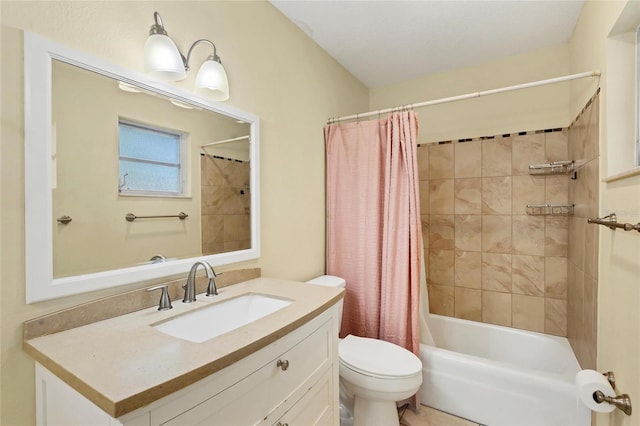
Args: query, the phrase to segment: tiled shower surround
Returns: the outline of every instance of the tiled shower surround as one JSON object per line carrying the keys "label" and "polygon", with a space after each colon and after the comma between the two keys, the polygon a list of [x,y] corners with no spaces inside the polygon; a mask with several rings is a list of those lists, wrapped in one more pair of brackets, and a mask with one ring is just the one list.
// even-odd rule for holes
{"label": "tiled shower surround", "polygon": [[568,337],[582,368],[596,369],[598,263],[599,225],[587,224],[587,217],[599,217],[599,98],[597,94],[587,105],[571,127],[569,135],[569,156],[578,163],[578,179],[570,181],[569,192],[569,202],[575,205],[574,215],[569,218],[568,285],[567,293],[568,305],[568,320],[567,329]]}
{"label": "tiled shower surround", "polygon": [[203,255],[232,251],[250,248],[250,237],[250,166],[249,162],[234,160],[204,154],[200,157],[201,175],[201,203],[202,251]]}
{"label": "tiled shower surround", "polygon": [[[421,207],[430,307],[433,313],[540,332],[573,338],[572,344],[595,348],[595,331],[583,331],[582,322],[592,320],[595,315],[594,301],[595,275],[587,266],[592,267],[597,235],[592,228],[588,230],[588,243],[583,238],[587,205],[592,206],[589,215],[597,212],[597,121],[594,128],[586,124],[589,118],[597,115],[592,103],[569,129],[554,129],[419,145],[418,149]],[[578,179],[572,180],[569,175],[529,176],[528,165],[575,159],[578,165]],[[527,216],[526,204],[576,204],[576,216]],[[582,250],[588,252],[588,261],[583,260]],[[594,160],[586,163],[582,159],[588,157]],[[590,281],[587,290],[586,276]]]}

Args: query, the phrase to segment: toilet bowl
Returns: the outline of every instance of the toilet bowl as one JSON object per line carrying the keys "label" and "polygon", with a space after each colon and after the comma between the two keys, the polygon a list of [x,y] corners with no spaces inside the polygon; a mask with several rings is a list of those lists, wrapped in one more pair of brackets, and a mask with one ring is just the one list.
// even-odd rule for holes
{"label": "toilet bowl", "polygon": [[[415,394],[422,384],[422,365],[420,359],[411,352],[397,345],[380,340],[349,335],[339,342],[340,403],[341,425],[344,426],[353,422],[354,426],[367,426],[374,425],[395,426],[399,425],[396,402],[406,399]],[[325,275],[312,279],[309,283],[341,288],[345,287],[345,279],[333,276]],[[342,318],[342,301],[339,301],[340,323]]]}

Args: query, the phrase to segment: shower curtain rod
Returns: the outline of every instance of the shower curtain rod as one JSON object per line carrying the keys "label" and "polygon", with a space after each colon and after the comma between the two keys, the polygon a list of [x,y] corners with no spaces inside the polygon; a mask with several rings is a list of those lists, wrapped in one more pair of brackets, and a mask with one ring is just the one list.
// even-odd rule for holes
{"label": "shower curtain rod", "polygon": [[598,77],[602,74],[600,70],[594,70],[592,71],[575,74],[521,84],[483,91],[471,93],[450,97],[412,104],[362,113],[346,116],[328,119],[326,124],[330,124],[345,120],[357,119],[386,113],[396,111],[404,108],[411,109],[429,106],[451,102],[501,93],[539,86],[562,82],[577,79],[589,77]]}
{"label": "shower curtain rod", "polygon": [[214,145],[227,143],[240,140],[249,139],[250,139],[250,135],[245,135],[247,136],[241,136],[239,137],[222,140],[220,141],[212,142],[201,145],[201,149],[202,148]]}

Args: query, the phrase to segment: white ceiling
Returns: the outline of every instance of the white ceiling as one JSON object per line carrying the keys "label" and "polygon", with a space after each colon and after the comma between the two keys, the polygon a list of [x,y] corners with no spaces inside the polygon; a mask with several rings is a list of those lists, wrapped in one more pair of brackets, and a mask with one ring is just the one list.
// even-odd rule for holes
{"label": "white ceiling", "polygon": [[436,1],[432,0],[336,1],[271,0],[272,4],[304,31],[333,57],[368,87],[373,88],[416,78],[421,76],[498,59],[568,42],[583,5],[583,0],[541,0],[529,1],[507,0],[458,0]]}

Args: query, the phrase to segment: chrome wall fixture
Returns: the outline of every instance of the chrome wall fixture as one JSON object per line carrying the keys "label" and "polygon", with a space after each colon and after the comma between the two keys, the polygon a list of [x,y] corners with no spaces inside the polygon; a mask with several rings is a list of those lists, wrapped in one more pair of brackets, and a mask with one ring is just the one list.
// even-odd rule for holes
{"label": "chrome wall fixture", "polygon": [[209,40],[205,39],[196,40],[189,48],[186,58],[180,51],[168,34],[163,25],[162,19],[158,12],[154,12],[154,24],[150,27],[149,35],[144,48],[144,55],[145,71],[149,74],[161,79],[171,81],[179,81],[185,79],[190,68],[189,63],[193,49],[198,44],[204,43],[208,44],[213,48],[213,52],[199,68],[195,84],[196,91],[200,93],[206,93],[209,98],[218,101],[226,101],[229,97],[229,89],[227,76],[217,52],[215,44]]}
{"label": "chrome wall fixture", "polygon": [[601,218],[588,218],[588,223],[593,224],[603,225],[613,230],[618,228],[623,229],[626,231],[636,231],[640,232],[640,223],[633,224],[629,223],[621,223],[617,221],[617,217],[615,213],[612,213],[608,215]]}
{"label": "chrome wall fixture", "polygon": [[557,161],[549,163],[541,164],[535,164],[529,165],[529,175],[544,175],[567,174],[571,174],[571,179],[574,180],[577,178],[577,172],[575,166],[575,162],[572,160],[566,160],[562,161]]}
{"label": "chrome wall fixture", "polygon": [[573,215],[574,211],[574,204],[526,204],[526,211],[527,215],[543,215],[566,216]]}
{"label": "chrome wall fixture", "polygon": [[[620,394],[613,397],[605,395],[602,391],[598,390],[593,393],[593,400],[599,404],[606,403],[613,405],[617,408],[623,412],[628,416],[631,416],[632,412],[632,403],[629,394]],[[604,373],[602,373],[609,382],[613,390],[617,392],[614,373],[611,371]]]}
{"label": "chrome wall fixture", "polygon": [[72,220],[71,216],[65,215],[58,218],[57,217],[57,222],[65,225],[69,224]]}
{"label": "chrome wall fixture", "polygon": [[185,220],[188,216],[189,215],[183,212],[181,212],[176,215],[164,215],[142,216],[138,216],[132,213],[128,213],[125,215],[125,219],[129,222],[133,222],[137,219],[164,218],[178,218],[181,220]]}

